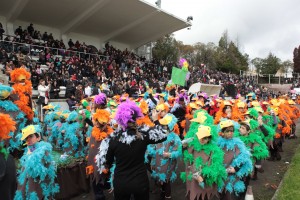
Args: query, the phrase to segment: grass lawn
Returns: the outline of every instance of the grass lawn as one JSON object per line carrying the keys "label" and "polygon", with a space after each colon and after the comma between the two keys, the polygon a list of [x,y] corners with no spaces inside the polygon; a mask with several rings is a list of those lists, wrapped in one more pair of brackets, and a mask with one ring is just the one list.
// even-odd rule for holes
{"label": "grass lawn", "polygon": [[300,147],[298,147],[290,165],[290,166],[285,176],[284,177],[282,184],[280,188],[277,197],[274,199],[279,200],[299,200],[300,198],[300,172],[299,174],[300,168]]}

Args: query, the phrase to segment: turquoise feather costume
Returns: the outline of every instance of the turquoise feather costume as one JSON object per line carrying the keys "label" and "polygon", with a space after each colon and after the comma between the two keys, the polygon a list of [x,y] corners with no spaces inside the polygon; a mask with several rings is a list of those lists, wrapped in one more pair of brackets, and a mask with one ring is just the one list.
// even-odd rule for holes
{"label": "turquoise feather costume", "polygon": [[[11,152],[15,150],[16,149],[20,149],[22,144],[20,138],[21,140],[21,130],[24,128],[27,121],[27,120],[24,113],[19,109],[19,107],[10,100],[8,98],[5,100],[0,100],[0,112],[5,114],[9,114],[12,119],[16,122],[16,129],[15,131],[10,133],[11,138],[9,141],[9,145],[8,150]],[[3,85],[0,85],[0,92],[7,92],[11,93],[13,89],[11,87]]]}
{"label": "turquoise feather costume", "polygon": [[252,172],[253,168],[251,159],[251,155],[249,151],[246,147],[244,143],[238,138],[224,139],[226,138],[220,137],[219,136],[218,142],[218,146],[222,149],[223,149],[225,155],[224,158],[224,164],[226,169],[230,166],[237,168],[236,172],[233,174],[228,174],[228,177],[224,187],[219,189],[221,191],[225,190],[231,193],[233,193],[233,192],[237,195],[240,193],[244,192],[246,190],[244,182],[241,179],[247,176]]}
{"label": "turquoise feather costume", "polygon": [[35,144],[35,145],[28,147],[24,154],[20,160],[21,167],[20,174],[18,178],[18,189],[15,195],[15,200],[28,200],[51,199],[59,190],[59,186],[55,183],[56,171],[51,154],[52,150],[52,146],[48,143],[43,141]]}
{"label": "turquoise feather costume", "polygon": [[[182,152],[182,146],[181,141],[178,135],[171,131],[168,135],[166,140],[164,142],[153,145],[149,145],[148,144],[147,149],[148,154],[146,153],[144,158],[148,158],[148,156],[152,157],[151,164],[153,168],[151,176],[157,181],[166,182],[170,181],[173,182],[175,181],[177,177],[176,173],[177,167],[177,159],[181,158]],[[171,117],[171,121],[168,124],[168,126],[169,130],[173,130],[174,127],[177,122],[177,121],[176,117],[172,114],[168,114],[164,117]],[[170,153],[170,157],[164,157],[163,154],[165,152]]]}
{"label": "turquoise feather costume", "polygon": [[85,148],[83,143],[83,139],[82,130],[80,127],[80,123],[76,121],[78,117],[78,113],[76,111],[72,111],[68,117],[67,122],[63,123],[59,130],[65,132],[59,136],[59,143],[62,147],[63,151],[68,155],[72,155],[76,158],[83,157],[85,156]]}

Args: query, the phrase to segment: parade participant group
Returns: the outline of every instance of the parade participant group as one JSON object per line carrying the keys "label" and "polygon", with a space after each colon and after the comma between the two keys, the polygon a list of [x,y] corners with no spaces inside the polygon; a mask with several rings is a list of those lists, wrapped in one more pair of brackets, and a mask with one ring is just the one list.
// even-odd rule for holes
{"label": "parade participant group", "polygon": [[[24,200],[53,199],[62,190],[57,182],[57,167],[52,155],[54,150],[62,154],[61,159],[70,156],[77,158],[84,158],[86,165],[86,176],[90,182],[93,199],[104,200],[107,192],[112,193],[115,200],[148,200],[150,192],[149,179],[160,193],[160,199],[176,199],[172,194],[172,184],[177,179],[181,179],[186,186],[186,200],[200,200],[219,199],[223,200],[244,199],[251,185],[264,171],[264,160],[279,161],[287,138],[295,138],[296,123],[300,113],[295,102],[286,95],[266,101],[256,99],[255,93],[249,93],[245,97],[239,96],[234,99],[226,100],[214,95],[209,96],[203,91],[191,95],[183,88],[170,84],[160,93],[156,93],[147,85],[147,92],[133,99],[126,93],[109,98],[103,93],[82,100],[74,111],[62,110],[57,104],[49,104],[43,107],[45,113],[43,123],[39,120],[37,110],[32,107],[30,73],[21,67],[9,72],[13,86],[0,85],[0,199],[9,200]],[[180,162],[184,162],[184,170],[177,168]]]}

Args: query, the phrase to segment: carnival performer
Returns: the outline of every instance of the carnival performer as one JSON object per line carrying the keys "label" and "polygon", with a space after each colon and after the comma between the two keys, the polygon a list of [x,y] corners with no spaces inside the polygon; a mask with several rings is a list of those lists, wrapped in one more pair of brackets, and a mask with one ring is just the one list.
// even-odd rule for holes
{"label": "carnival performer", "polygon": [[181,127],[184,128],[184,132],[183,135],[185,136],[186,134],[189,130],[191,122],[190,120],[193,119],[193,116],[196,110],[198,110],[200,107],[195,103],[197,102],[191,102],[193,103],[189,103],[186,107],[186,111],[185,120],[183,120],[180,124]]}
{"label": "carnival performer", "polygon": [[[167,138],[164,142],[153,145],[149,145],[147,150],[148,154],[152,157],[151,163],[151,167],[152,171],[151,175],[154,179],[161,187],[161,197],[164,199],[171,199],[171,183],[175,181],[177,177],[176,173],[178,164],[177,160],[181,157],[182,153],[182,148],[181,141],[178,135],[172,131],[177,122],[177,120],[175,116],[171,114],[167,114],[163,118],[159,120],[160,125],[167,130],[168,134]],[[147,157],[147,155],[144,156]]]}
{"label": "carnival performer", "polygon": [[155,125],[151,120],[148,114],[149,110],[148,103],[147,105],[146,101],[142,100],[141,101],[139,104],[139,106],[144,116],[139,118],[138,118],[136,122],[138,126],[141,126],[146,125],[150,127],[153,127]]}
{"label": "carnival performer", "polygon": [[217,146],[216,141],[218,136],[216,128],[214,125],[208,126],[202,125],[198,125],[198,128],[190,129],[189,134],[193,136],[193,140],[188,144],[188,148],[184,152],[184,162],[186,167],[186,171],[181,173],[181,178],[186,184],[187,194],[187,199],[192,200],[210,200],[218,194],[218,188],[222,188],[227,177],[226,169],[223,165],[224,155],[223,151]]}
{"label": "carnival performer", "polygon": [[216,114],[216,115],[214,120],[215,124],[220,124],[218,123],[222,120],[228,119],[232,119],[232,111],[233,113],[232,103],[226,100],[222,102],[218,111]]}
{"label": "carnival performer", "polygon": [[234,131],[234,123],[230,120],[221,121],[219,125],[221,130],[220,135],[218,139],[218,146],[223,150],[224,154],[224,165],[228,174],[227,181],[226,179],[225,185],[220,191],[220,199],[222,200],[227,199],[231,200],[231,194],[234,194],[235,196],[239,196],[239,194],[244,192],[246,189],[243,179],[244,178],[251,174],[253,170],[252,166],[252,162],[250,157],[251,155],[249,151],[246,147],[244,143],[237,137],[233,137]]}
{"label": "carnival performer", "polygon": [[55,183],[56,171],[51,154],[52,152],[52,147],[49,143],[41,141],[41,127],[38,125],[27,125],[22,131],[22,136],[21,140],[26,140],[27,148],[24,154],[20,160],[20,164],[22,167],[19,173],[18,180],[18,189],[15,195],[15,200],[25,200],[29,199],[32,200],[49,199],[53,198],[55,194],[59,191],[59,186]]}
{"label": "carnival performer", "polygon": [[[98,154],[96,157],[97,165],[101,174],[106,169],[110,169],[115,159],[116,166],[114,172],[113,187],[114,185],[114,196],[116,200],[122,199],[130,199],[132,194],[136,200],[141,199],[145,200],[149,199],[149,184],[146,167],[144,163],[144,158],[146,149],[149,144],[161,143],[167,139],[167,130],[163,129],[160,125],[151,128],[147,126],[138,127],[136,123],[137,119],[143,116],[139,107],[133,102],[127,100],[119,105],[116,114],[115,118],[122,128],[122,129],[116,131],[107,138],[102,141],[100,147]],[[158,114],[153,110],[152,115],[153,120],[157,120]]]}
{"label": "carnival performer", "polygon": [[17,124],[8,114],[0,113],[0,167],[0,189],[1,199],[9,200],[13,200],[14,198],[16,187],[16,168],[14,158],[10,155],[5,143],[6,143],[6,141],[10,139],[10,133],[15,131],[16,129],[16,124]]}
{"label": "carnival performer", "polygon": [[32,122],[34,115],[32,108],[31,96],[32,94],[32,85],[30,79],[31,76],[29,72],[27,72],[25,68],[18,68],[16,69],[11,71],[10,74],[11,81],[14,83],[12,87],[14,89],[12,93],[11,98],[13,101],[26,116],[27,120],[28,125]]}
{"label": "carnival performer", "polygon": [[84,146],[84,138],[82,134],[82,128],[80,128],[80,124],[78,121],[79,116],[77,112],[75,111],[71,111],[73,112],[69,113],[65,123],[63,123],[60,129],[61,134],[59,137],[59,144],[62,144],[62,149],[66,154],[70,156],[71,155],[77,158],[85,156],[84,151],[85,151]]}
{"label": "carnival performer", "polygon": [[[241,139],[251,152],[251,157],[253,165],[253,170],[254,172],[251,179],[256,180],[257,178],[257,172],[262,169],[261,162],[261,161],[269,156],[269,153],[267,145],[265,144],[259,134],[257,134],[257,128],[259,127],[259,123],[256,121],[252,119],[248,120],[246,120],[242,122],[240,122],[240,128],[237,136]],[[250,179],[250,175],[243,180],[247,188],[248,184],[249,186]]]}
{"label": "carnival performer", "polygon": [[105,183],[105,177],[104,179],[105,174],[101,174],[98,172],[98,168],[95,162],[95,156],[97,155],[101,142],[113,132],[113,130],[109,125],[110,117],[110,113],[106,110],[101,109],[97,109],[97,110],[93,115],[93,120],[94,126],[92,129],[91,138],[90,136],[88,147],[87,165],[86,172],[88,177],[89,175],[94,195],[96,200],[104,200],[105,198],[103,191]]}
{"label": "carnival performer", "polygon": [[292,100],[288,100],[288,103],[292,112],[294,116],[294,118],[292,120],[293,124],[292,122],[291,129],[291,133],[289,137],[289,139],[293,139],[298,137],[295,135],[296,127],[296,121],[300,116],[300,112],[299,107],[298,109],[295,105],[296,103]]}
{"label": "carnival performer", "polygon": [[16,127],[15,131],[9,133],[11,137],[9,141],[9,146],[8,148],[10,152],[13,152],[14,157],[18,157],[19,158],[21,157],[23,153],[21,151],[22,147],[21,144],[21,140],[22,134],[21,136],[21,131],[25,126],[27,119],[24,114],[19,108],[11,99],[11,95],[13,91],[13,88],[4,85],[0,85],[0,113],[7,114],[9,114],[12,119],[16,122]]}

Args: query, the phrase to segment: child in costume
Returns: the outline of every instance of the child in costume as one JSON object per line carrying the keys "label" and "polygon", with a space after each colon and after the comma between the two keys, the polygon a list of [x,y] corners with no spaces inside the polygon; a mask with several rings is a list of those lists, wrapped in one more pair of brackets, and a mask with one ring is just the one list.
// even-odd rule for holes
{"label": "child in costume", "polygon": [[[241,124],[239,131],[237,135],[245,144],[247,146],[251,153],[251,157],[253,164],[254,173],[252,177],[255,181],[257,178],[257,171],[261,169],[261,161],[269,156],[268,148],[266,144],[263,141],[259,134],[257,134],[257,127],[259,126],[258,122],[252,119],[251,119],[239,123]],[[249,185],[250,177],[249,175],[245,180],[245,186]]]}
{"label": "child in costume", "polygon": [[[129,200],[132,194],[135,199],[149,200],[149,182],[146,167],[144,163],[144,158],[146,149],[149,144],[161,143],[167,139],[167,130],[163,129],[160,125],[151,128],[147,126],[138,127],[136,123],[137,119],[143,116],[139,107],[133,102],[127,100],[119,105],[116,114],[115,119],[122,128],[123,129],[117,130],[108,137],[102,141],[96,159],[99,172],[102,173],[106,169],[110,169],[115,159],[116,166],[114,172],[113,186],[114,188],[114,195],[115,199],[120,199]],[[157,114],[154,110],[151,117],[156,121],[158,117]]]}
{"label": "child in costume", "polygon": [[187,196],[189,200],[208,200],[214,198],[218,193],[218,188],[222,188],[227,177],[226,171],[223,165],[224,155],[223,151],[218,147],[216,143],[217,135],[216,127],[213,125],[209,126],[201,125],[196,129],[190,129],[195,133],[189,135],[193,135],[193,141],[188,144],[188,148],[184,152],[184,160],[186,167],[186,171],[181,173],[181,179],[186,182],[187,192]]}
{"label": "child in costume", "polygon": [[18,189],[15,195],[15,200],[26,200],[28,199],[33,200],[48,199],[52,199],[59,190],[59,185],[55,184],[56,170],[53,164],[53,160],[51,155],[52,151],[52,146],[46,142],[40,141],[41,137],[41,127],[38,125],[30,125],[25,127],[22,131],[22,136],[21,140],[25,140],[27,144],[27,148],[23,156],[20,160],[21,167],[20,173],[18,177]]}
{"label": "child in costume", "polygon": [[21,146],[21,130],[24,128],[27,121],[25,115],[19,108],[11,99],[11,93],[13,92],[13,88],[4,85],[0,85],[0,113],[7,114],[9,114],[12,119],[16,122],[16,127],[15,131],[9,133],[11,137],[9,141],[9,148],[8,146],[9,151],[13,153],[15,157],[21,157],[22,155],[23,154],[17,155],[18,152],[19,154],[22,147]]}
{"label": "child in costume", "polygon": [[228,174],[227,181],[226,179],[225,185],[220,191],[220,200],[227,199],[231,199],[231,194],[235,194],[237,197],[241,193],[243,193],[246,189],[243,179],[252,173],[253,168],[252,167],[252,162],[250,157],[251,155],[249,151],[246,147],[244,143],[237,137],[233,137],[234,131],[234,123],[230,120],[225,120],[220,122],[220,126],[221,130],[219,139],[218,140],[218,146],[223,150],[224,154],[224,165]]}
{"label": "child in costume", "polygon": [[214,121],[215,124],[218,124],[221,120],[228,119],[232,119],[232,111],[233,113],[232,103],[226,100],[222,102],[220,108],[216,114]]}
{"label": "child in costume", "polygon": [[178,135],[172,131],[174,127],[177,122],[177,120],[174,115],[170,114],[166,114],[164,118],[160,119],[159,122],[161,126],[168,131],[167,141],[153,145],[149,145],[147,150],[149,154],[152,158],[151,163],[152,172],[152,176],[161,186],[162,190],[161,197],[167,199],[171,199],[171,182],[175,181],[177,177],[176,173],[177,167],[177,159],[181,158],[182,152],[182,148],[181,141]]}
{"label": "child in costume", "polygon": [[68,155],[75,156],[73,157],[77,158],[85,156],[84,150],[84,138],[82,134],[82,129],[78,120],[79,115],[76,111],[72,111],[68,116],[66,122],[61,126],[60,130],[61,134],[59,137],[59,143],[62,144],[62,150]]}
{"label": "child in costume", "polygon": [[103,176],[98,172],[98,168],[95,162],[95,156],[96,156],[101,143],[105,138],[113,132],[113,129],[109,126],[110,114],[107,110],[99,109],[97,109],[96,113],[93,114],[93,118],[94,126],[92,130],[91,136],[89,140],[88,148],[87,165],[86,172],[90,179],[95,197],[96,200],[101,200],[105,199],[103,192],[104,181]]}
{"label": "child in costume", "polygon": [[27,120],[27,123],[31,123],[33,119],[34,115],[32,108],[31,95],[32,97],[32,85],[30,80],[30,76],[31,76],[29,72],[27,72],[25,68],[18,68],[16,69],[11,71],[10,74],[11,81],[14,82],[13,88],[14,88],[12,95],[12,100],[26,116]]}
{"label": "child in costume", "polygon": [[16,170],[14,158],[10,155],[5,143],[6,140],[10,139],[10,135],[9,137],[10,132],[14,132],[16,129],[16,123],[8,114],[0,113],[0,167],[0,189],[1,199],[9,200],[13,200],[16,188]]}

